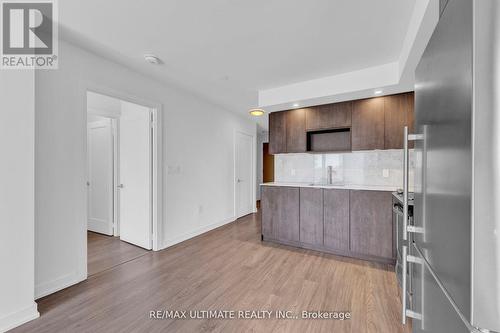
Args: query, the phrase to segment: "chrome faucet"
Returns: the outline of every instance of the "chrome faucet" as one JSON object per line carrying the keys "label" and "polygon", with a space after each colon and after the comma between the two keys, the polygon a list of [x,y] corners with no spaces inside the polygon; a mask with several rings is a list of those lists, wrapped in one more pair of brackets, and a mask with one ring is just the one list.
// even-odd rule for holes
{"label": "chrome faucet", "polygon": [[327,183],[328,185],[332,185],[333,183],[333,168],[332,166],[328,166],[327,169]]}

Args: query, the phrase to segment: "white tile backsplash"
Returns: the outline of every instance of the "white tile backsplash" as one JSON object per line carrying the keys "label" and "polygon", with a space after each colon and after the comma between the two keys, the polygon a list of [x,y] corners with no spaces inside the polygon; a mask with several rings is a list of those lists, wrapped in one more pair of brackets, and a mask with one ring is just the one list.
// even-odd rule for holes
{"label": "white tile backsplash", "polygon": [[[333,176],[333,181],[335,184],[402,187],[403,177],[403,150],[378,150],[374,151],[364,151],[345,153],[315,154],[281,154],[275,155],[275,182],[323,183],[326,183],[327,177],[327,167],[332,166],[334,171]],[[410,151],[410,185],[412,188],[413,172],[413,151]],[[389,177],[384,177],[384,169],[386,174]]]}

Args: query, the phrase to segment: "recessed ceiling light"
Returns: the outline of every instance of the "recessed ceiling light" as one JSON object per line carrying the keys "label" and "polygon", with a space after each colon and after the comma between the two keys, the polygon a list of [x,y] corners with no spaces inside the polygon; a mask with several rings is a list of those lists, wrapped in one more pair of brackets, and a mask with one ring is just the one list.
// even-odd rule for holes
{"label": "recessed ceiling light", "polygon": [[379,95],[383,93],[383,91],[381,90],[375,90],[374,93],[375,95]]}
{"label": "recessed ceiling light", "polygon": [[297,107],[299,107],[299,103],[294,103],[292,106],[296,108]]}
{"label": "recessed ceiling light", "polygon": [[260,116],[264,115],[265,111],[263,109],[255,108],[250,110],[249,109],[249,113],[254,116]]}
{"label": "recessed ceiling light", "polygon": [[162,63],[161,59],[156,56],[152,54],[145,54],[144,57],[145,61],[149,63],[157,65],[162,64]]}

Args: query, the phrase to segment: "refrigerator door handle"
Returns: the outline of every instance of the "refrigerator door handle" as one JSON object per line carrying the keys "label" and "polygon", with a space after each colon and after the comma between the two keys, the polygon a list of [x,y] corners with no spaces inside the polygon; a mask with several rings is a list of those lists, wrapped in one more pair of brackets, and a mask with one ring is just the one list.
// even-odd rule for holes
{"label": "refrigerator door handle", "polygon": [[409,206],[408,202],[409,182],[409,141],[415,141],[424,139],[424,134],[408,134],[408,126],[404,126],[404,142],[403,171],[403,238],[405,241],[408,240],[408,232],[417,233],[423,233],[423,230],[424,229],[412,226],[408,226],[408,214]]}
{"label": "refrigerator door handle", "polygon": [[407,291],[407,252],[408,248],[405,244],[402,248],[402,260],[403,258],[402,267],[402,291],[401,295],[402,311],[402,324],[406,326],[406,317],[407,311],[406,313]]}
{"label": "refrigerator door handle", "polygon": [[422,320],[422,315],[410,309],[407,309],[406,305],[407,301],[407,267],[408,263],[415,264],[421,264],[423,263],[422,259],[408,254],[408,248],[405,244],[403,247],[403,261],[402,266],[403,264],[402,283],[402,293],[401,297],[402,307],[402,324],[406,326],[406,318],[408,317],[419,320]]}

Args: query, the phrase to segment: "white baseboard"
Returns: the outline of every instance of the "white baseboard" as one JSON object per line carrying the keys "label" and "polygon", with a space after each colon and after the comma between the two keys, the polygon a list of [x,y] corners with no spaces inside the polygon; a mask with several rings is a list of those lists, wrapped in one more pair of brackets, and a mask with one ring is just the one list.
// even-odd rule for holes
{"label": "white baseboard", "polygon": [[0,332],[5,332],[9,330],[14,328],[39,317],[39,313],[37,310],[37,305],[34,301],[30,306],[2,317],[0,317]]}
{"label": "white baseboard", "polygon": [[214,223],[194,230],[190,232],[165,240],[161,249],[164,249],[182,242],[207,232],[224,225],[232,222],[237,219],[234,217],[230,217],[218,222]]}
{"label": "white baseboard", "polygon": [[68,274],[53,280],[42,283],[35,286],[35,299],[38,299],[78,283],[85,280],[87,278],[82,273],[74,272],[69,274]]}

